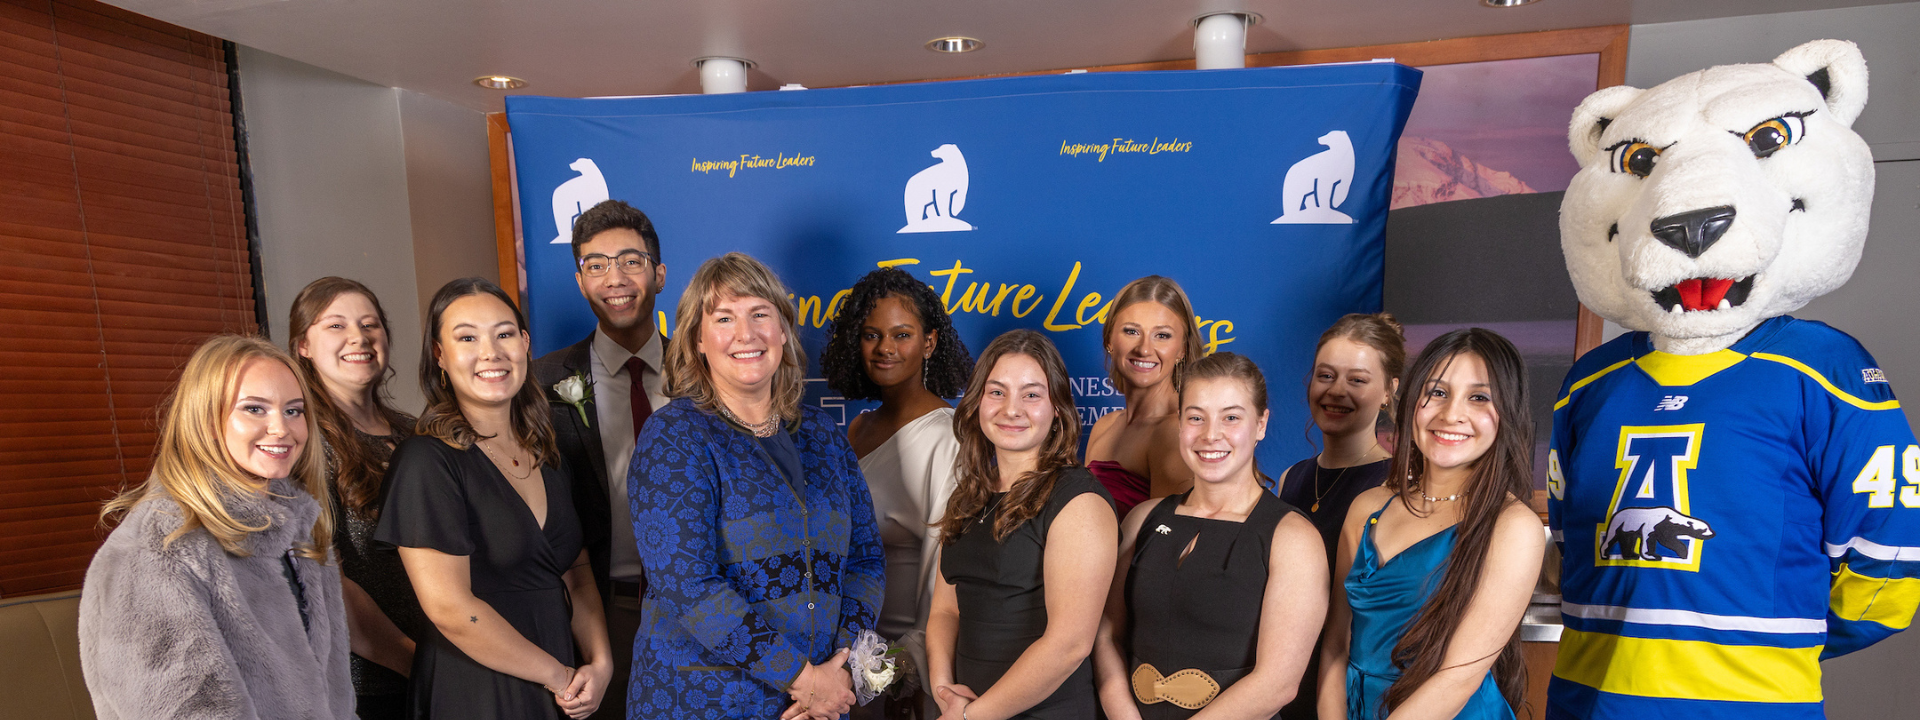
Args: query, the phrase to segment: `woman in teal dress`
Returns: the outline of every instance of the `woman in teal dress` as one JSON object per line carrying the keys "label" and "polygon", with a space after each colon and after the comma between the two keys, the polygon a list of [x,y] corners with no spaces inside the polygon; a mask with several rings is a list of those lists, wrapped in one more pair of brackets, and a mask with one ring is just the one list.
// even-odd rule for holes
{"label": "woman in teal dress", "polygon": [[1539,519],[1524,501],[1531,496],[1532,424],[1527,403],[1524,366],[1510,342],[1492,332],[1477,328],[1450,332],[1429,343],[1409,373],[1400,402],[1394,463],[1386,483],[1356,497],[1341,534],[1335,578],[1345,578],[1334,590],[1322,652],[1318,713],[1321,720],[1433,719],[1512,720],[1523,701],[1525,678],[1517,630],[1539,572],[1545,543]]}

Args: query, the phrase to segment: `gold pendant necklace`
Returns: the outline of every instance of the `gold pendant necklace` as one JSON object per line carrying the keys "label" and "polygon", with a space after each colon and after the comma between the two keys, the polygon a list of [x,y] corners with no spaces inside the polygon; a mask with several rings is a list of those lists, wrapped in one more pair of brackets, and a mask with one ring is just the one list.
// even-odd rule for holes
{"label": "gold pendant necklace", "polygon": [[1342,468],[1324,492],[1319,489],[1319,469],[1317,462],[1314,471],[1314,483],[1315,500],[1309,511],[1317,513],[1325,496],[1337,488],[1347,472],[1358,466],[1368,464],[1365,459],[1372,454],[1373,450],[1378,448],[1377,442],[1374,447],[1370,449],[1360,457],[1360,463]]}
{"label": "gold pendant necklace", "polygon": [[[494,451],[490,450],[481,442],[474,443],[486,454],[503,473],[515,480],[524,480],[531,476],[533,468],[529,467],[525,473],[516,475],[506,469],[506,466],[501,463],[498,455]],[[512,467],[518,468],[521,464],[517,456],[508,458]]]}
{"label": "gold pendant necklace", "polygon": [[1337,488],[1347,472],[1351,470],[1351,466],[1342,469],[1323,493],[1319,487],[1319,467],[1314,468],[1315,490],[1315,499],[1309,511],[1317,513],[1325,496]]}

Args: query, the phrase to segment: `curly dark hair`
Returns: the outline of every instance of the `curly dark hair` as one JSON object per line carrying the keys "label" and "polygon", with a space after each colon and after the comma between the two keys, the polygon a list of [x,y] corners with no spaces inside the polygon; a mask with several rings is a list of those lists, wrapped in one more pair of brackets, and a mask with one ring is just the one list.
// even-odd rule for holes
{"label": "curly dark hair", "polygon": [[821,356],[822,371],[829,386],[848,399],[878,400],[882,391],[865,373],[861,347],[860,329],[880,298],[896,295],[911,300],[926,332],[936,337],[936,347],[925,367],[925,381],[928,389],[942,398],[954,398],[964,392],[973,369],[972,357],[955,330],[939,296],[925,283],[898,268],[888,267],[870,272],[855,284],[830,325],[830,336]]}

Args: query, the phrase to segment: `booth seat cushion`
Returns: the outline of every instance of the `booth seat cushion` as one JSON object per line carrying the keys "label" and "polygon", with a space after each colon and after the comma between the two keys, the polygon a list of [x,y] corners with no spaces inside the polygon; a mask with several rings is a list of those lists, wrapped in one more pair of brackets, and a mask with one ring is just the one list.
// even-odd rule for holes
{"label": "booth seat cushion", "polygon": [[0,699],[0,720],[94,720],[95,716],[81,670],[77,630],[80,592],[76,591],[0,599]]}

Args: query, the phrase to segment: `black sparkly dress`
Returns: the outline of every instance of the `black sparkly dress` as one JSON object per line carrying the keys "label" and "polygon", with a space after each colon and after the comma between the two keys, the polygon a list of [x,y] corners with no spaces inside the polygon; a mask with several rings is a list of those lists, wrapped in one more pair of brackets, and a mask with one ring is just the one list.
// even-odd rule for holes
{"label": "black sparkly dress", "polygon": [[[375,543],[373,536],[378,521],[379,497],[367,507],[356,510],[346,507],[336,484],[333,496],[333,535],[343,577],[359,586],[398,628],[417,643],[423,641],[426,620],[395,549]],[[351,670],[361,718],[399,717],[403,711],[408,677],[357,655],[350,655]],[[411,436],[414,418],[403,414],[389,422],[393,434],[384,437],[353,429],[354,437],[375,476],[384,477],[394,448]],[[338,455],[329,447],[326,454],[329,478],[339,477]]]}

